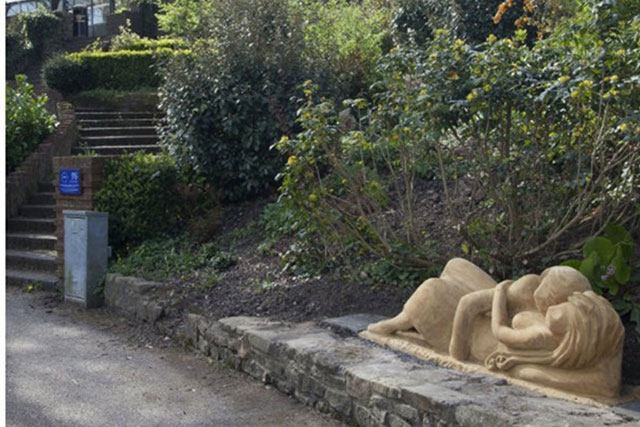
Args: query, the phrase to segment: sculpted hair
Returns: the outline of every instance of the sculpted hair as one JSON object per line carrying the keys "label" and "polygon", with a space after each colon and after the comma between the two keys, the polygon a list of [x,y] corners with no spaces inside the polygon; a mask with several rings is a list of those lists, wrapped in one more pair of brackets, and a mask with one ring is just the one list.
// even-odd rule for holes
{"label": "sculpted hair", "polygon": [[541,275],[541,282],[540,287],[546,291],[545,300],[547,307],[558,304],[567,300],[567,298],[575,292],[583,292],[591,290],[591,286],[588,279],[581,273],[572,267],[564,266],[554,266],[543,271]]}

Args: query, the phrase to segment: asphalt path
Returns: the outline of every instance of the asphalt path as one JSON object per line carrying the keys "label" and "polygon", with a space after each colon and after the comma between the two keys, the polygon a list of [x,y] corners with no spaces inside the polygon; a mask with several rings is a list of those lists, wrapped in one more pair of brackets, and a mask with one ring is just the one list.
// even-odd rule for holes
{"label": "asphalt path", "polygon": [[6,294],[6,420],[8,426],[209,426],[256,426],[293,427],[303,426],[336,427],[341,424],[302,405],[293,399],[240,373],[211,362],[200,356],[173,347],[167,339],[145,340],[134,326],[102,309],[86,311],[75,306],[59,302],[55,295],[43,293],[28,294],[18,289],[8,288]]}

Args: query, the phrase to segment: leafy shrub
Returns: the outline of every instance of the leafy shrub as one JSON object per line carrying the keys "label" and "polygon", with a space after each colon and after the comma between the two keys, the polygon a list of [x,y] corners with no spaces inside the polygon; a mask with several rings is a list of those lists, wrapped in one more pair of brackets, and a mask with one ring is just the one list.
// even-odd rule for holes
{"label": "leafy shrub", "polygon": [[131,51],[143,51],[163,49],[178,50],[183,50],[187,48],[187,44],[184,40],[175,38],[157,39],[141,38],[138,40],[125,43],[116,44],[112,43],[109,50],[114,51],[126,50]]}
{"label": "leafy shrub", "polygon": [[398,0],[394,13],[393,24],[400,41],[405,42],[412,38],[420,45],[431,39],[434,31],[438,29],[446,28],[452,33],[472,44],[482,43],[491,33],[500,38],[512,36],[516,28],[515,21],[523,7],[523,0],[508,1],[513,7],[506,8],[501,19],[494,23],[494,18],[503,0],[480,1],[476,0]]}
{"label": "leafy shrub", "polygon": [[500,38],[513,36],[514,32],[517,28],[515,22],[520,13],[523,9],[524,4],[524,0],[514,0],[511,8],[506,11],[502,19],[498,23],[494,22],[494,18],[502,1],[500,0],[479,1],[475,0],[454,0],[456,9],[458,10],[459,16],[457,22],[458,26],[455,29],[457,35],[469,43],[475,44],[484,42],[488,36],[492,34]]}
{"label": "leafy shrub", "polygon": [[208,20],[216,8],[216,2],[212,2],[207,0],[178,0],[171,2],[163,2],[159,4],[159,10],[156,15],[158,22],[158,27],[163,33],[174,36],[199,38],[206,34]]}
{"label": "leafy shrub", "polygon": [[[158,85],[159,79],[154,69],[155,61],[155,53],[151,51],[119,51],[117,52],[73,53],[69,55],[71,59],[86,64],[89,73],[95,86],[108,89],[133,89],[141,87],[154,87]],[[170,51],[158,51],[158,53],[170,53]]]}
{"label": "leafy shrub", "polygon": [[591,237],[586,241],[582,251],[583,260],[567,260],[562,264],[574,267],[587,277],[596,291],[605,294],[609,298],[620,315],[630,314],[630,319],[640,328],[640,295],[639,291],[640,283],[640,265],[635,265],[635,244],[632,237],[624,227],[609,223],[605,228],[602,236]]}
{"label": "leafy shrub", "polygon": [[308,77],[320,85],[322,92],[341,99],[357,96],[367,91],[369,87],[376,79],[375,66],[390,43],[390,14],[389,9],[375,6],[371,0],[358,3],[345,0],[332,0],[324,2],[311,0],[299,2],[300,13],[304,16],[304,58],[311,73]]}
{"label": "leafy shrub", "polygon": [[5,46],[6,52],[7,76],[11,78],[16,74],[24,72],[29,62],[38,60],[58,49],[62,34],[62,19],[54,13],[43,8],[39,8],[34,11],[20,14],[7,21]]}
{"label": "leafy shrub", "polygon": [[[423,76],[430,81],[451,82],[453,72],[463,84],[452,87],[447,84],[427,84],[425,102],[431,103],[431,110],[439,113],[434,125],[456,143],[438,145],[443,156],[462,159],[443,173],[443,182],[457,182],[448,191],[452,215],[458,220],[463,234],[471,245],[507,269],[542,263],[554,254],[579,249],[590,231],[599,229],[609,222],[628,223],[638,214],[635,207],[639,198],[640,174],[636,144],[638,87],[632,83],[638,72],[628,65],[640,52],[637,43],[639,20],[618,34],[618,38],[607,38],[607,52],[602,59],[601,41],[588,23],[580,30],[574,25],[566,32],[561,31],[530,49],[521,43],[526,36],[520,32],[518,40],[489,41],[481,54],[463,44],[438,38],[422,66],[433,72]],[[582,42],[574,47],[577,32]]]}
{"label": "leafy shrub", "polygon": [[44,8],[39,8],[34,11],[18,15],[18,22],[23,26],[25,35],[31,44],[36,57],[41,58],[47,52],[51,52],[62,37],[63,28],[62,25],[62,19],[54,13]]}
{"label": "leafy shrub", "polygon": [[182,205],[178,188],[179,178],[178,169],[169,157],[138,153],[109,161],[105,167],[105,179],[101,188],[96,197],[96,210],[109,212],[109,233],[111,245],[120,250],[131,244],[135,244],[155,235],[175,231],[182,217]]}
{"label": "leafy shrub", "polygon": [[214,48],[206,44],[195,45],[192,56],[170,58],[162,68],[163,80],[159,92],[165,116],[161,141],[181,164],[192,164],[220,189],[221,197],[226,200],[242,200],[274,187],[273,177],[281,163],[278,154],[268,149],[282,134],[290,132],[295,107],[290,101],[302,74],[301,52],[302,36],[285,0],[232,1],[224,0],[218,3],[210,22],[211,30],[210,38],[216,41]]}
{"label": "leafy shrub", "polygon": [[8,27],[6,34],[5,42],[6,62],[6,70],[7,78],[13,78],[14,75],[23,72],[26,67],[26,62],[32,50],[31,46],[23,35],[15,31],[11,31]]}
{"label": "leafy shrub", "polygon": [[46,62],[43,68],[43,78],[47,86],[55,89],[66,95],[72,93],[87,90],[93,87],[94,83],[87,64],[75,57],[75,58],[68,55],[61,54],[50,59]]}
{"label": "leafy shrub", "polygon": [[34,151],[42,140],[53,131],[55,124],[55,118],[44,108],[48,100],[47,95],[35,96],[33,86],[27,82],[26,75],[16,75],[15,87],[7,86],[6,93],[6,173],[12,172]]}
{"label": "leafy shrub", "polygon": [[[344,263],[357,256],[368,256],[383,261],[389,268],[377,266],[373,270],[429,270],[444,260],[442,254],[437,253],[425,232],[428,228],[424,221],[428,217],[416,215],[421,205],[415,194],[418,168],[434,158],[429,147],[425,142],[431,129],[424,126],[424,110],[413,110],[416,94],[406,86],[406,77],[390,72],[398,81],[388,81],[387,90],[377,95],[378,109],[368,111],[368,103],[362,99],[346,101],[347,109],[340,114],[330,100],[313,101],[314,87],[308,83],[304,86],[308,102],[300,110],[298,119],[303,131],[292,138],[283,137],[276,147],[289,158],[281,174],[281,202],[292,212],[298,247],[308,258],[327,258]],[[301,257],[291,252],[295,258],[298,263]]]}
{"label": "leafy shrub", "polygon": [[298,117],[304,132],[277,145],[290,158],[281,175],[283,199],[293,211],[300,231],[298,245],[314,246],[318,253],[332,256],[365,252],[405,268],[422,268],[439,259],[451,257],[455,252],[429,243],[429,228],[423,228],[415,209],[422,207],[415,192],[429,169],[440,178],[452,228],[458,229],[465,241],[461,250],[501,277],[542,268],[553,260],[579,251],[587,237],[611,222],[631,227],[637,234],[640,195],[639,106],[638,70],[640,19],[622,22],[611,32],[596,26],[599,17],[581,16],[559,26],[553,35],[531,47],[526,45],[527,32],[519,31],[513,39],[490,38],[481,46],[472,46],[444,31],[437,31],[426,49],[397,49],[381,63],[383,78],[373,108],[360,99],[345,103],[351,111],[340,115],[331,101],[309,101]]}
{"label": "leafy shrub", "polygon": [[159,59],[170,55],[187,55],[189,51],[175,51],[165,48],[159,48],[154,51],[83,52],[67,54],[50,59],[44,66],[43,73],[47,86],[58,90],[65,94],[98,88],[107,89],[131,90],[158,86],[160,79],[156,72],[156,64]]}
{"label": "leafy shrub", "polygon": [[119,28],[120,32],[109,41],[108,46],[108,50],[113,51],[146,51],[160,49],[171,49],[175,50],[188,48],[184,40],[178,38],[152,39],[146,37],[142,37],[133,31],[131,29],[131,24],[128,19],[126,25]]}
{"label": "leafy shrub", "polygon": [[420,45],[423,45],[431,39],[434,30],[442,28],[448,28],[454,30],[458,28],[459,12],[453,1],[423,0],[398,0],[393,10],[393,26],[396,36],[401,42],[406,43],[412,39]]}

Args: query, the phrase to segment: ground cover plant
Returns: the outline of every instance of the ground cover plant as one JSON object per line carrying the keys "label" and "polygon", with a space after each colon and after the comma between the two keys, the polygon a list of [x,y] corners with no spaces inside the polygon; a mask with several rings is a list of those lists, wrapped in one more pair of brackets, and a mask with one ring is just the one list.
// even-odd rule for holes
{"label": "ground cover plant", "polygon": [[6,141],[6,172],[9,173],[15,170],[38,146],[43,139],[53,131],[56,124],[55,117],[47,111],[45,107],[48,100],[46,95],[37,96],[34,92],[34,87],[27,82],[26,75],[15,75],[15,85],[7,85],[5,102],[6,112],[6,127],[5,131]]}

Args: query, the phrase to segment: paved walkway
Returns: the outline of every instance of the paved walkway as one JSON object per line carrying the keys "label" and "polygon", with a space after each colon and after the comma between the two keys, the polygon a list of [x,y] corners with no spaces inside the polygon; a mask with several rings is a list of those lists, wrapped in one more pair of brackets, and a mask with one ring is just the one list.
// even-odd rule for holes
{"label": "paved walkway", "polygon": [[141,345],[133,338],[138,333],[122,320],[100,310],[86,312],[65,304],[59,304],[51,294],[27,294],[15,288],[7,288],[6,384],[7,396],[6,407],[7,425],[12,426],[235,426],[309,426],[336,427],[342,424],[327,418],[272,389],[268,389],[236,371],[210,364],[204,359],[170,347],[164,348],[156,342]]}

